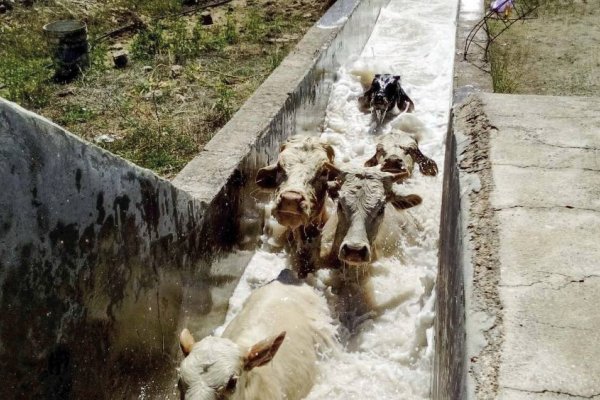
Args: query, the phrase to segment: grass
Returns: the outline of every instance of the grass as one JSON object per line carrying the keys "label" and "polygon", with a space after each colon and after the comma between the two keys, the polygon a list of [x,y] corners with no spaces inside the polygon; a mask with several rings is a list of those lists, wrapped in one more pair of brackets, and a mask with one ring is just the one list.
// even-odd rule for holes
{"label": "grass", "polygon": [[[504,93],[559,95],[579,95],[584,96],[595,95],[600,89],[600,57],[596,51],[597,43],[600,38],[600,29],[595,22],[600,16],[600,3],[581,0],[536,0],[539,7],[533,15],[537,18],[514,24],[497,38],[490,47],[488,56],[490,63],[494,91]],[[489,28],[494,36],[504,24],[500,22],[492,23]]]}
{"label": "grass", "polygon": [[[513,62],[516,56],[513,52],[513,48],[508,46],[500,40],[495,40],[490,46],[488,52],[488,57],[490,64],[490,68],[494,92],[501,93],[514,93],[517,88],[517,83],[515,79],[514,72],[512,68]],[[490,21],[490,34],[494,37],[504,26],[503,22],[496,21]]]}
{"label": "grass", "polygon": [[[261,0],[249,1],[247,6],[235,8],[219,7],[212,10],[214,25],[203,26],[198,15],[175,15],[182,10],[181,0],[115,0],[93,2],[83,7],[84,2],[64,0],[46,0],[29,9],[16,4],[7,23],[0,17],[0,96],[16,102],[56,121],[72,132],[92,141],[104,134],[116,139],[111,142],[98,142],[100,146],[167,177],[175,175],[229,119],[284,57],[323,11],[321,2],[313,0],[275,4]],[[65,85],[59,85],[51,80],[53,72],[47,46],[41,32],[42,24],[61,18],[86,18],[91,44],[90,55],[91,65],[80,77]],[[94,40],[107,32],[141,18],[146,28],[107,40]],[[130,53],[129,65],[123,69],[115,69],[112,65],[111,53],[119,45]]]}

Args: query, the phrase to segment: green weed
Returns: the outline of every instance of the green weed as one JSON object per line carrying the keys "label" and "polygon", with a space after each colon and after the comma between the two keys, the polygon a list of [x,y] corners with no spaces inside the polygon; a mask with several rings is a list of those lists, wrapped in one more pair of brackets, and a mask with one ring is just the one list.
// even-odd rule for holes
{"label": "green weed", "polygon": [[267,63],[269,70],[273,70],[278,67],[280,63],[281,63],[285,56],[285,52],[279,50],[279,48],[275,48],[268,56],[267,59]]}
{"label": "green weed", "polygon": [[150,25],[147,29],[142,31],[135,36],[131,46],[131,53],[133,58],[141,60],[148,60],[153,59],[155,55],[159,54],[164,47],[165,43],[163,28],[160,23],[156,23]]}
{"label": "green weed", "polygon": [[48,104],[51,92],[51,87],[49,83],[53,73],[49,66],[50,60],[45,58],[31,58],[11,57],[4,57],[0,62],[0,96],[5,97],[9,100],[16,102],[26,107],[35,108],[39,108]]}
{"label": "green weed", "polygon": [[211,125],[218,127],[222,126],[230,119],[234,112],[234,91],[226,84],[222,82],[218,82],[215,87],[216,99],[210,121]]}
{"label": "green weed", "polygon": [[231,13],[228,13],[226,19],[226,24],[222,30],[221,34],[226,42],[231,45],[236,43],[239,39],[239,34],[234,17]]}
{"label": "green weed", "polygon": [[62,125],[70,125],[78,123],[84,123],[89,121],[95,114],[89,109],[76,104],[68,104],[63,107],[63,111],[57,121],[59,123]]}
{"label": "green weed", "polygon": [[156,125],[147,122],[130,119],[125,123],[131,131],[123,138],[110,143],[104,143],[100,145],[112,152],[121,156],[143,167],[151,169],[161,174],[168,174],[180,170],[197,151],[198,147],[192,137],[169,127],[163,127],[159,129]]}
{"label": "green weed", "polygon": [[249,11],[244,21],[244,34],[246,38],[252,41],[257,42],[261,40],[264,37],[267,30],[265,19],[258,9],[253,7]]}

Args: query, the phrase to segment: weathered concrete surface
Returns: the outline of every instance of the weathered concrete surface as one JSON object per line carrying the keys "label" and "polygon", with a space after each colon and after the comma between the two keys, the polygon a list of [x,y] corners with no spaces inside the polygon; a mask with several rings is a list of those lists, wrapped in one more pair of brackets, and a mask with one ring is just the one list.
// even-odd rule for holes
{"label": "weathered concrete surface", "polygon": [[[487,2],[476,0],[461,0],[460,4],[457,27],[456,50],[454,66],[454,103],[461,103],[470,93],[487,92],[493,92],[493,88],[489,65],[486,59],[485,53],[482,47],[472,44],[469,49],[465,60],[465,46],[467,37],[475,25],[482,19],[487,6]],[[487,39],[485,32],[481,29],[475,38],[475,42],[485,46]]]}
{"label": "weathered concrete surface", "polygon": [[[467,367],[465,335],[465,306],[463,273],[461,273],[463,264],[464,234],[466,227],[461,222],[466,219],[461,202],[462,193],[457,159],[457,143],[453,130],[451,115],[446,140],[446,144],[440,232],[438,276],[436,283],[435,355],[433,368],[432,399],[467,399],[466,387]],[[492,91],[491,76],[475,66],[482,66],[483,50],[475,45],[471,49],[468,59],[464,60],[464,52],[465,40],[474,25],[482,18],[484,10],[484,2],[476,0],[461,0],[459,5],[455,56],[454,63],[454,104],[459,103],[472,93]],[[485,40],[480,34],[477,40]]]}
{"label": "weathered concrete surface", "polygon": [[469,399],[539,399],[600,398],[600,320],[597,306],[600,302],[600,154],[600,99],[479,94],[457,108],[455,121],[464,233],[464,259]]}
{"label": "weathered concrete surface", "polygon": [[[177,350],[176,330],[187,290],[200,292],[207,313],[212,309],[206,281],[199,286],[194,278],[197,265],[213,241],[203,230],[206,207],[155,175],[75,137],[56,125],[7,101],[0,100],[0,315],[0,398],[108,398],[137,396],[142,382],[153,380],[148,389],[159,384],[157,376],[174,379],[173,357]],[[98,384],[105,390],[98,393]]]}

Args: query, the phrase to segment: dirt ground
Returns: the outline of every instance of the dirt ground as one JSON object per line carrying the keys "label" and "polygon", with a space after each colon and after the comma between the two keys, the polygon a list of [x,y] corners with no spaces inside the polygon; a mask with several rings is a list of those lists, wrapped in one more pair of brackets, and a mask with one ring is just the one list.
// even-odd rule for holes
{"label": "dirt ground", "polygon": [[495,57],[504,79],[499,91],[511,93],[576,96],[597,96],[600,92],[600,0],[542,0],[535,19],[516,23],[498,38],[492,49],[491,57]]}
{"label": "dirt ground", "polygon": [[[0,14],[0,96],[5,97],[49,118],[76,134],[141,166],[151,169],[167,178],[174,176],[190,159],[194,157],[276,67],[328,7],[331,2],[324,0],[233,0],[208,9],[213,21],[211,25],[202,24],[201,10],[194,12],[194,7],[220,2],[216,0],[187,1],[177,0],[110,0],[106,1],[54,0],[36,0],[29,6],[10,0],[0,0],[0,5],[10,3],[10,7]],[[80,19],[87,23],[91,49],[91,66],[72,82],[59,84],[52,81],[51,62],[41,28],[47,22],[66,18]],[[115,68],[112,57],[119,51],[127,51],[129,62],[125,68]],[[106,33],[138,22],[138,26],[104,39]]]}

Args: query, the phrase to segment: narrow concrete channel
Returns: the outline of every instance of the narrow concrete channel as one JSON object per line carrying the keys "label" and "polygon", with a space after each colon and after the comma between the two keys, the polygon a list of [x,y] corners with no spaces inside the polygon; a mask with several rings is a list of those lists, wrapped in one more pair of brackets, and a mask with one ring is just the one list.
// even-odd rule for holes
{"label": "narrow concrete channel", "polygon": [[[426,177],[417,172],[404,190],[420,194],[424,199],[423,205],[409,211],[410,216],[395,228],[394,250],[374,264],[368,281],[370,301],[378,313],[342,336],[344,350],[320,364],[322,374],[308,399],[364,399],[365,394],[383,399],[430,399],[434,345],[433,327],[437,265],[443,167],[437,177]],[[338,69],[321,127],[320,138],[334,147],[340,167],[360,167],[375,153],[376,137],[370,132],[371,116],[359,111],[358,98],[363,92],[359,75],[367,71],[401,75],[404,88],[416,104],[415,115],[427,126],[427,133],[420,143],[422,151],[432,157],[440,167],[444,164],[444,143],[448,127],[453,86],[454,39],[456,30],[457,1],[435,0],[424,6],[420,1],[392,0],[381,12],[370,37],[363,49]],[[228,322],[236,315],[251,290],[274,279],[288,264],[286,252],[278,252],[272,237],[267,234],[263,236],[263,247],[254,254],[229,302]],[[329,273],[321,270],[312,283],[327,293]],[[267,223],[270,232],[282,230],[272,227],[277,223],[271,218]],[[383,128],[382,133],[390,132],[389,124]]]}
{"label": "narrow concrete channel", "polygon": [[[374,264],[368,280],[368,297],[377,312],[369,316],[349,316],[339,335],[344,349],[319,364],[321,373],[309,399],[426,399],[431,397],[437,345],[434,330],[438,260],[446,140],[453,88],[453,69],[458,0],[339,0],[223,129],[171,183],[72,136],[59,127],[8,102],[0,101],[0,155],[2,224],[0,228],[0,311],[0,364],[0,398],[24,396],[46,398],[57,393],[64,398],[178,398],[176,366],[180,359],[177,332],[186,325],[198,338],[217,331],[234,317],[251,291],[273,279],[289,263],[286,255],[273,239],[268,196],[256,193],[255,171],[275,159],[281,142],[298,133],[316,135],[333,146],[340,167],[359,167],[375,153],[376,138],[370,133],[370,115],[359,112],[358,99],[362,91],[359,75],[366,71],[401,75],[403,86],[416,105],[415,116],[424,123],[427,132],[419,144],[422,151],[437,162],[440,171],[435,178],[416,173],[404,188],[423,197],[423,204],[407,212],[410,222],[398,219],[389,253]],[[323,271],[310,278],[312,284],[329,297],[329,271]],[[107,389],[98,394],[98,384]]]}

